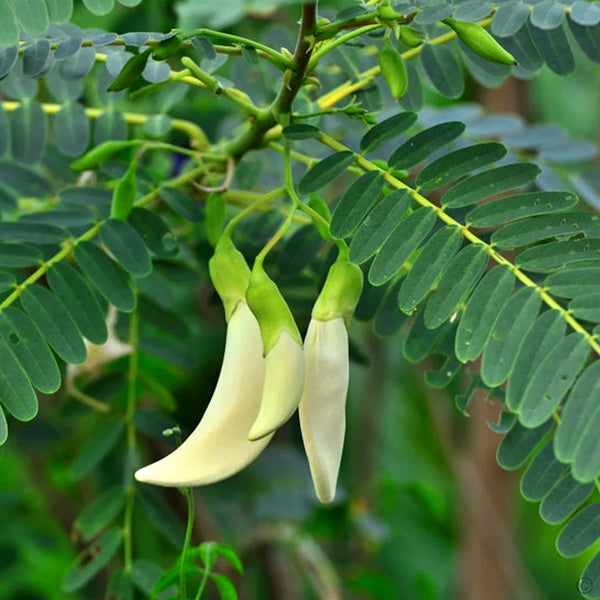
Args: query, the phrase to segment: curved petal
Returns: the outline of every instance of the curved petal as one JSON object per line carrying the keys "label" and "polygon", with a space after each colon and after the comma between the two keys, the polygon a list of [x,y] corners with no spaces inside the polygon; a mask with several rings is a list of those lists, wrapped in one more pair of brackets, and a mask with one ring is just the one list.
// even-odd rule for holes
{"label": "curved petal", "polygon": [[138,481],[173,487],[183,487],[210,484],[226,478],[240,471],[254,460],[268,444],[272,435],[255,442],[248,441],[248,432],[259,411],[265,368],[265,360],[262,355],[262,342],[258,323],[245,302],[239,302],[230,319],[228,326],[223,364],[213,396],[200,423],[183,444],[166,457],[137,471],[134,475]]}
{"label": "curved petal", "polygon": [[283,331],[275,344],[266,357],[266,366],[263,393],[259,413],[249,433],[249,439],[258,440],[273,432],[287,421],[297,409],[303,391],[305,372],[303,348],[287,331]]}
{"label": "curved petal", "polygon": [[343,316],[327,321],[311,320],[305,339],[305,354],[306,374],[304,391],[299,407],[300,422],[303,440],[317,497],[322,503],[329,503],[334,499],[343,448],[345,432],[345,410],[349,379],[349,359],[348,338]]}

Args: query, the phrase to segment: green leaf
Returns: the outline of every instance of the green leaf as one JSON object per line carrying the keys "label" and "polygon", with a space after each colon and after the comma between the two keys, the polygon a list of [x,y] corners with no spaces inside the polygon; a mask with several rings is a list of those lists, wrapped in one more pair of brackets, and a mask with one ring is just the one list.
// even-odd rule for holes
{"label": "green leaf", "polygon": [[548,422],[534,429],[526,428],[517,422],[500,443],[497,453],[497,461],[500,466],[508,470],[513,470],[522,466],[528,459],[538,445],[550,430],[552,423]]}
{"label": "green leaf", "polygon": [[50,394],[56,392],[60,386],[61,377],[55,360],[39,330],[29,318],[18,308],[10,306],[3,309],[0,315],[0,334],[6,344],[11,350],[35,387],[42,392]]}
{"label": "green leaf", "polygon": [[320,161],[313,167],[306,172],[298,184],[297,188],[299,193],[303,195],[309,194],[328,184],[344,172],[352,163],[354,159],[354,155],[350,150],[336,153],[325,158]]}
{"label": "green leaf", "polygon": [[375,202],[380,194],[383,186],[383,175],[378,171],[370,171],[354,182],[346,191],[338,202],[333,213],[330,228],[331,233],[334,238],[341,239],[349,235],[361,222]]}
{"label": "green leaf", "polygon": [[420,252],[403,283],[399,293],[399,307],[409,315],[428,292],[438,278],[443,272],[459,249],[462,242],[462,238],[459,228],[452,226],[443,228],[430,238]]}
{"label": "green leaf", "polygon": [[491,27],[492,33],[502,38],[511,36],[521,29],[528,19],[529,15],[529,5],[524,4],[519,1],[509,1],[500,5],[493,17]]}
{"label": "green leaf", "polygon": [[[589,59],[596,63],[600,63],[600,44],[598,38],[598,33],[600,30],[600,25],[588,26],[579,25],[572,20],[573,13],[571,12],[569,21],[569,25],[571,32],[578,43],[580,47]],[[594,4],[589,4],[588,6],[596,8]]]}
{"label": "green leaf", "polygon": [[371,284],[376,285],[382,285],[388,281],[402,268],[406,261],[422,242],[436,223],[436,213],[431,207],[421,207],[399,223],[387,239],[376,256],[370,268],[368,277]]}
{"label": "green leaf", "polygon": [[73,7],[73,0],[45,0],[47,7],[50,21],[55,24],[64,24],[69,22],[72,15]]}
{"label": "green leaf", "polygon": [[87,353],[82,337],[72,317],[58,296],[46,288],[35,284],[27,286],[20,296],[21,301],[26,311],[48,342],[60,357],[64,359],[68,364],[81,364],[85,362]]}
{"label": "green leaf", "polygon": [[569,309],[573,315],[579,319],[595,322],[600,322],[600,293],[595,293],[582,296],[578,296],[569,303]]}
{"label": "green leaf", "polygon": [[573,557],[583,552],[600,538],[600,503],[595,503],[584,508],[573,517],[561,531],[557,539],[556,547],[559,553],[566,557]]}
{"label": "green leaf", "polygon": [[32,223],[21,221],[12,222],[8,221],[0,222],[0,238],[4,240],[10,240],[40,244],[54,244],[63,242],[68,237],[68,233],[62,228],[50,225],[37,223]]}
{"label": "green leaf", "polygon": [[406,169],[415,166],[435,151],[459,137],[465,131],[465,124],[458,121],[452,121],[433,126],[420,132],[405,142],[397,149],[393,153],[388,162],[390,167],[394,169]]}
{"label": "green leaf", "polygon": [[534,372],[524,392],[519,415],[519,419],[525,426],[533,427],[537,426],[551,418],[553,410],[559,405],[587,360],[591,350],[586,338],[582,334],[575,332],[562,339],[552,350]]}
{"label": "green leaf", "polygon": [[559,426],[555,442],[557,456],[573,463],[573,474],[580,481],[591,481],[600,471],[597,449],[598,440],[596,427],[600,421],[600,410],[598,410],[598,400],[600,396],[600,380],[597,376],[600,372],[600,362],[595,362],[582,373],[569,397],[563,412],[563,418]]}
{"label": "green leaf", "polygon": [[442,198],[441,202],[444,207],[458,208],[469,205],[490,197],[527,184],[535,180],[541,171],[539,167],[532,163],[515,163],[489,170],[471,177],[455,185],[446,192]]}
{"label": "green leaf", "polygon": [[497,161],[504,157],[507,151],[506,147],[495,141],[470,146],[453,151],[439,158],[426,166],[417,176],[416,183],[424,191],[428,191],[442,187],[468,173]]}
{"label": "green leaf", "polygon": [[417,311],[411,327],[405,339],[403,350],[404,355],[407,360],[411,362],[417,363],[425,359],[449,333],[453,329],[454,325],[448,322],[444,323],[442,327],[433,330],[426,327],[424,321],[424,310]]}
{"label": "green leaf", "polygon": [[0,48],[10,47],[18,44],[20,36],[19,28],[12,4],[9,0],[0,0],[0,21],[2,24],[2,28],[0,28]]}
{"label": "green leaf", "polygon": [[[533,41],[530,31],[529,23],[525,22],[521,28],[510,37],[503,37],[501,41],[504,48],[512,54],[518,62],[518,66],[513,68],[513,73],[528,76],[540,69],[543,65],[543,61]],[[528,9],[528,6],[522,5],[523,6]]]}
{"label": "green leaf", "polygon": [[107,89],[108,92],[117,92],[128,88],[140,78],[145,68],[153,48],[149,48],[144,51],[130,58],[125,64],[117,76]]}
{"label": "green leaf", "polygon": [[570,473],[567,473],[552,489],[543,500],[539,508],[539,512],[542,519],[551,524],[557,524],[566,520],[590,495],[595,486],[592,483],[588,484],[583,484],[575,480]]}
{"label": "green leaf", "polygon": [[407,315],[398,308],[398,293],[400,288],[401,280],[386,288],[386,292],[377,309],[373,321],[373,330],[376,335],[383,338],[390,337],[396,334],[407,319]]}
{"label": "green leaf", "polygon": [[584,239],[576,241],[567,241],[553,242],[527,249],[518,255],[516,262],[518,266],[526,270],[543,270],[553,268],[568,263],[587,260],[596,260],[600,259],[600,239]]}
{"label": "green leaf", "polygon": [[116,485],[107,489],[94,500],[92,504],[85,508],[75,521],[74,524],[81,534],[85,541],[89,541],[112,522],[117,516],[125,505],[125,493],[122,485]]}
{"label": "green leaf", "polygon": [[106,342],[108,333],[103,312],[95,295],[87,283],[73,267],[63,262],[54,264],[47,274],[48,281],[52,289],[67,309],[82,335],[94,344],[102,344]]}
{"label": "green leaf", "polygon": [[360,225],[350,244],[349,253],[350,260],[358,264],[365,262],[383,245],[409,208],[411,200],[408,190],[395,190],[378,202]]}
{"label": "green leaf", "polygon": [[185,219],[193,223],[201,222],[205,217],[199,203],[177,188],[163,187],[160,192],[162,197],[172,210]]}
{"label": "green leaf", "polygon": [[0,340],[0,364],[2,364],[2,369],[0,372],[0,402],[4,405],[5,409],[17,419],[21,421],[28,421],[32,419],[37,415],[38,409],[38,403],[36,395],[25,373],[7,344],[2,340]]}
{"label": "green leaf", "polygon": [[600,553],[597,553],[587,564],[577,585],[578,590],[584,598],[591,599],[599,599],[600,579]]}
{"label": "green leaf", "polygon": [[206,201],[205,214],[205,229],[207,238],[210,244],[215,247],[220,237],[225,222],[226,212],[226,203],[222,194],[214,193],[209,195]]}
{"label": "green leaf", "polygon": [[527,217],[557,212],[574,206],[578,201],[577,195],[569,192],[543,192],[542,191],[515,195],[484,204],[467,214],[466,220],[467,224],[476,227],[492,227]]}
{"label": "green leaf", "polygon": [[479,280],[483,273],[488,262],[488,256],[483,246],[472,244],[461,250],[454,258],[441,277],[426,306],[424,316],[426,326],[433,329],[437,328],[454,314]]}
{"label": "green leaf", "polygon": [[102,241],[120,265],[122,265],[128,272],[137,277],[145,277],[152,271],[152,264],[148,250],[143,240],[138,232],[127,222],[115,219],[109,219],[103,223],[100,231]]}
{"label": "green leaf", "polygon": [[543,59],[553,72],[559,75],[566,75],[575,71],[575,60],[565,33],[564,24],[550,31],[533,26],[529,28],[535,45]]}
{"label": "green leaf", "polygon": [[495,323],[482,359],[481,374],[483,381],[490,387],[496,387],[502,384],[512,371],[518,350],[532,326],[541,306],[541,299],[535,288],[525,287],[515,293],[503,307]]}
{"label": "green leaf", "polygon": [[302,140],[314,138],[318,136],[320,132],[318,128],[312,125],[301,123],[296,123],[291,125],[290,125],[283,128],[282,133],[285,138],[291,140]]}
{"label": "green leaf", "polygon": [[12,155],[14,159],[22,163],[31,164],[38,162],[41,158],[46,144],[48,129],[48,119],[41,106],[36,100],[24,99],[21,104],[10,116],[10,134]]}
{"label": "green leaf", "polygon": [[105,15],[111,12],[113,8],[114,4],[114,0],[82,0],[87,9],[92,13],[99,16]]}
{"label": "green leaf", "polygon": [[210,576],[217,588],[220,596],[222,600],[237,600],[238,598],[235,588],[230,580],[225,576],[214,573],[211,573]]}
{"label": "green leaf", "polygon": [[131,212],[128,218],[128,222],[138,231],[145,243],[152,253],[161,258],[173,258],[178,252],[178,247],[169,229],[163,220],[156,214],[146,209],[134,207]]}
{"label": "green leaf", "polygon": [[0,293],[10,290],[15,287],[16,282],[16,278],[14,274],[9,272],[0,271]]}
{"label": "green leaf", "polygon": [[3,160],[0,164],[0,180],[2,184],[15,190],[20,197],[43,197],[51,195],[52,191],[48,181],[32,168],[16,163]]}
{"label": "green leaf", "polygon": [[118,550],[122,542],[122,532],[120,528],[113,528],[104,533],[100,539],[87,549],[78,555],[75,561],[67,573],[61,585],[62,591],[70,594],[81,588],[98,574],[111,560]]}
{"label": "green leaf", "polygon": [[16,16],[19,22],[23,28],[31,37],[36,38],[42,37],[46,35],[49,24],[49,20],[47,8],[44,0],[13,0],[13,5]]}
{"label": "green leaf", "polygon": [[464,93],[464,82],[462,73],[459,64],[450,48],[442,45],[434,45],[426,43],[423,47],[420,57],[425,71],[432,83],[434,87],[439,93],[448,98],[458,98]]}
{"label": "green leaf", "polygon": [[538,317],[520,348],[515,362],[515,366],[506,388],[506,402],[511,411],[518,412],[522,404],[523,395],[532,375],[545,358],[564,337],[566,332],[566,323],[561,313],[557,310],[548,310]]}
{"label": "green leaf", "polygon": [[393,116],[386,119],[369,129],[362,137],[360,143],[361,152],[365,154],[374,150],[396,137],[413,125],[416,121],[417,117],[416,113],[406,111]]}
{"label": "green leaf", "polygon": [[73,462],[71,468],[72,477],[77,480],[82,478],[89,474],[115,447],[122,437],[124,430],[124,423],[120,416],[109,420],[90,437],[88,439]]}
{"label": "green leaf", "polygon": [[494,232],[491,237],[491,242],[501,248],[513,248],[529,244],[553,237],[587,234],[600,226],[600,215],[590,212],[569,212],[571,213],[545,215],[530,218],[506,225]]}
{"label": "green leaf", "polygon": [[82,154],[88,146],[89,140],[89,119],[83,106],[77,102],[68,102],[61,109],[54,117],[54,131],[56,136],[56,140],[60,150],[67,156],[78,156]]}
{"label": "green leaf", "polygon": [[577,296],[583,296],[600,291],[600,267],[586,267],[572,270],[561,270],[551,275],[545,279],[544,284],[550,291],[552,295],[569,298],[573,298]]}
{"label": "green leaf", "polygon": [[242,574],[244,573],[244,569],[241,561],[235,552],[230,546],[226,545],[218,545],[215,549],[216,554],[227,561],[238,573]]}
{"label": "green leaf", "polygon": [[565,18],[565,10],[561,5],[549,0],[543,0],[543,1],[533,6],[530,16],[530,20],[532,25],[541,29],[552,30],[561,25]]}
{"label": "green leaf", "polygon": [[568,467],[564,464],[558,461],[554,455],[552,440],[549,440],[538,452],[524,473],[520,485],[520,491],[524,498],[531,501],[540,501],[546,496],[565,473]]}
{"label": "green leaf", "polygon": [[136,300],[135,295],[126,277],[116,264],[97,246],[91,242],[84,241],[78,244],[75,250],[75,258],[84,272],[105,298],[119,310],[130,313],[136,307]]}

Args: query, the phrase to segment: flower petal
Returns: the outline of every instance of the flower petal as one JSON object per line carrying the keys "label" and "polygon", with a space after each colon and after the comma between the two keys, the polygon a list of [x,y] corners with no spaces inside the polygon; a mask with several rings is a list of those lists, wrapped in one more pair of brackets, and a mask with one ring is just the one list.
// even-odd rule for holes
{"label": "flower petal", "polygon": [[266,356],[266,365],[263,392],[259,413],[249,433],[249,439],[257,440],[273,432],[287,421],[297,409],[304,385],[304,373],[305,373],[303,348],[287,331],[283,331],[273,347]]}
{"label": "flower petal", "polygon": [[304,392],[299,407],[300,422],[303,440],[317,496],[322,503],[329,503],[334,499],[343,448],[345,432],[345,410],[349,379],[349,360],[348,337],[343,317],[339,317],[328,321],[311,320],[304,342],[306,372]]}
{"label": "flower petal", "polygon": [[267,436],[256,442],[248,441],[248,432],[258,413],[261,399],[265,369],[265,360],[262,354],[262,342],[258,323],[245,302],[240,301],[229,320],[223,364],[213,396],[200,423],[182,445],[164,458],[137,471],[135,476],[138,481],[164,486],[179,487],[203,485],[220,481],[240,471],[254,460],[268,444],[272,436]]}

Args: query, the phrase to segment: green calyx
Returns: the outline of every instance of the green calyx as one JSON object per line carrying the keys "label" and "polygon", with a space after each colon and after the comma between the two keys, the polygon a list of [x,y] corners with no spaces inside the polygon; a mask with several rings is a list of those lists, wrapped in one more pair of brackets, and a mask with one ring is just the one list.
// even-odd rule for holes
{"label": "green calyx", "polygon": [[282,332],[286,332],[302,346],[302,339],[292,314],[284,298],[276,285],[265,272],[261,263],[255,263],[250,279],[250,283],[246,292],[246,298],[248,305],[258,321],[263,342],[264,355],[267,355],[277,342]]}
{"label": "green calyx", "polygon": [[447,17],[443,22],[453,29],[461,41],[472,51],[484,59],[496,64],[505,65],[514,65],[518,64],[514,56],[504,49],[483,27],[476,23],[458,21]]}
{"label": "green calyx", "polygon": [[209,261],[209,271],[212,282],[224,305],[226,320],[229,321],[238,303],[244,299],[250,280],[250,270],[244,257],[234,245],[229,236],[222,236],[216,246],[214,254]]}
{"label": "green calyx", "polygon": [[363,286],[363,274],[358,265],[350,262],[345,258],[339,258],[331,267],[322,290],[315,303],[312,313],[313,318],[322,321],[328,321],[339,317],[343,317],[347,328],[360,298]]}

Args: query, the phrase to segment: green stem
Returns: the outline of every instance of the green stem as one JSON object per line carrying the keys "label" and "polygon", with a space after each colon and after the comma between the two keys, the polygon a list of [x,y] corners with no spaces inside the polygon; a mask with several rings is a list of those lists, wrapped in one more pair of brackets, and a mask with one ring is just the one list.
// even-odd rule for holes
{"label": "green stem", "polygon": [[261,51],[272,58],[276,62],[284,68],[290,68],[290,61],[281,53],[267,46],[253,40],[239,36],[212,30],[210,29],[202,28],[193,31],[185,35],[183,39],[188,39],[195,36],[205,36],[223,40],[254,48]]}
{"label": "green stem", "polygon": [[187,524],[184,542],[181,555],[179,595],[180,600],[187,600],[186,577],[186,560],[188,551],[190,546],[194,520],[194,500],[191,488],[183,488],[182,491],[187,498],[188,514]]}
{"label": "green stem", "polygon": [[238,223],[251,213],[256,211],[261,206],[282,195],[285,191],[285,187],[279,187],[265,194],[244,209],[237,215],[233,217],[224,230],[223,235],[231,236],[233,230]]}
{"label": "green stem", "polygon": [[381,24],[377,23],[364,26],[349,32],[341,36],[322,46],[312,54],[307,70],[308,72],[312,71],[321,58],[336,48],[352,39],[381,28]]}
{"label": "green stem", "polygon": [[196,77],[210,89],[214,93],[219,96],[223,97],[235,104],[251,117],[256,118],[259,114],[259,109],[248,100],[242,97],[240,92],[231,88],[222,88],[219,81],[205,72],[189,57],[183,57],[181,60],[182,64]]}
{"label": "green stem", "polygon": [[[129,342],[133,348],[129,358],[129,365],[127,377],[127,405],[125,417],[128,467],[132,467],[136,452],[136,431],[134,421],[137,397],[137,383],[139,364],[138,360],[139,314],[136,309],[129,316]],[[128,472],[126,486],[126,502],[123,531],[124,545],[124,572],[129,573],[132,568],[133,555],[132,542],[132,526],[135,495],[135,486],[132,472]]]}

